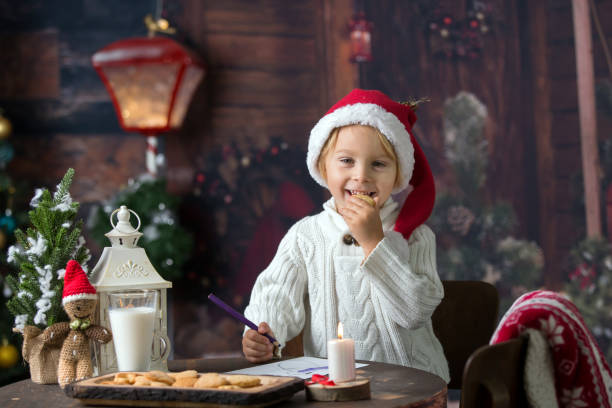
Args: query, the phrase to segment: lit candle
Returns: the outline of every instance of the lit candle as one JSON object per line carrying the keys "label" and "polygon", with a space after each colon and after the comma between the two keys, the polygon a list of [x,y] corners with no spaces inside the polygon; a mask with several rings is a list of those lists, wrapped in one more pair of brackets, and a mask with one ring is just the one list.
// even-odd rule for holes
{"label": "lit candle", "polygon": [[328,342],[327,348],[328,356],[329,378],[337,383],[342,382],[351,381],[355,379],[355,368],[354,345],[354,339],[343,338],[343,328],[342,323],[338,323],[338,338],[330,340]]}

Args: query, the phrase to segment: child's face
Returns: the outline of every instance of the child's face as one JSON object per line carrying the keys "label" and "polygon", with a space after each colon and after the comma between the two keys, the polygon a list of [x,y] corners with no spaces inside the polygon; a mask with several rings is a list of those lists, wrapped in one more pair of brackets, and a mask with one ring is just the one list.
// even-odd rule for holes
{"label": "child's face", "polygon": [[374,129],[368,126],[352,125],[340,129],[335,147],[327,154],[325,161],[327,186],[335,200],[337,208],[344,207],[349,196],[356,193],[368,195],[374,199],[377,208],[381,207],[389,197],[394,187],[396,178],[397,168],[393,159],[387,155]]}

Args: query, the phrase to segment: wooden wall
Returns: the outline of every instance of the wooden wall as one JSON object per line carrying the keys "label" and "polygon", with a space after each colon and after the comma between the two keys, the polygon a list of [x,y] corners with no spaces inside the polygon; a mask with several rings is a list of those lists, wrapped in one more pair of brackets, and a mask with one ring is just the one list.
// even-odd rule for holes
{"label": "wooden wall", "polygon": [[[538,242],[544,250],[546,262],[545,284],[557,288],[563,279],[564,261],[573,245],[584,236],[584,218],[574,180],[581,179],[581,169],[572,12],[570,0],[530,1],[524,0],[490,1],[495,7],[499,20],[486,40],[481,57],[475,60],[436,58],[429,49],[422,15],[418,11],[417,2],[390,1],[382,2],[367,0],[361,4],[376,26],[373,38],[374,61],[362,69],[360,83],[363,87],[381,89],[398,99],[427,96],[433,100],[419,111],[417,132],[430,159],[439,188],[453,188],[444,160],[441,116],[444,100],[462,90],[474,93],[487,107],[489,116],[485,131],[491,156],[487,184],[488,200],[506,200],[513,204],[520,222],[519,235]],[[603,80],[608,73],[600,40],[593,34],[596,77]],[[601,21],[608,36],[612,36],[612,1],[596,1]],[[467,1],[439,1],[450,14],[461,19],[465,14]],[[598,120],[600,139],[608,138],[612,130],[611,120],[600,114]]]}
{"label": "wooden wall", "polygon": [[[278,0],[178,0],[167,3],[168,18],[180,29],[177,38],[202,55],[209,65],[206,79],[196,93],[182,130],[165,136],[171,190],[181,194],[189,191],[193,175],[210,149],[225,142],[234,140],[240,146],[263,145],[275,135],[305,147],[309,129],[329,106],[357,84],[367,88],[377,88],[400,100],[408,96],[429,96],[433,101],[421,110],[416,127],[439,183],[451,183],[442,153],[441,114],[444,100],[462,90],[473,92],[489,109],[486,131],[491,153],[487,191],[489,198],[511,201],[519,216],[521,236],[538,241],[545,249],[548,283],[560,282],[560,261],[582,232],[584,223],[574,205],[571,179],[580,173],[580,157],[571,7],[570,0],[529,1],[525,0],[494,1],[502,22],[486,41],[481,59],[460,61],[434,58],[429,51],[416,1],[390,0],[382,2],[367,0],[357,2],[374,23],[374,62],[359,67],[348,63],[347,23],[354,10],[353,0],[309,0],[293,2]],[[107,93],[90,64],[91,54],[113,41],[145,34],[142,16],[154,11],[155,0],[124,1],[0,0],[0,104],[16,129],[10,138],[17,152],[8,169],[14,178],[28,181],[33,186],[53,186],[68,167],[75,167],[77,174],[72,195],[87,205],[110,197],[130,178],[144,171],[145,141],[138,135],[121,131]],[[610,42],[612,34],[612,0],[596,0]],[[598,79],[608,75],[600,42],[594,37],[595,68]],[[467,0],[443,2],[458,16],[465,12]],[[610,119],[599,117],[599,134],[603,139],[612,131]]]}
{"label": "wooden wall", "polygon": [[240,0],[216,1],[182,0],[182,12],[177,13],[176,20],[183,34],[210,65],[204,88],[196,96],[185,124],[175,137],[178,142],[168,141],[169,178],[172,191],[184,192],[192,181],[191,173],[202,159],[201,155],[215,145],[235,141],[240,149],[252,146],[265,146],[269,138],[280,137],[292,144],[306,148],[309,130],[335,98],[349,91],[356,83],[356,71],[348,62],[346,41],[342,41],[343,29],[336,22],[346,20],[352,11],[352,0],[331,1],[313,0],[294,2],[271,0],[255,2]]}
{"label": "wooden wall", "polygon": [[[434,55],[429,46],[424,15],[419,13],[418,2],[391,1],[379,2],[371,0],[364,3],[365,10],[375,24],[373,45],[375,61],[364,68],[361,86],[381,89],[400,101],[411,97],[429,97],[432,101],[419,108],[416,132],[432,165],[438,188],[451,190],[453,181],[446,163],[443,150],[442,118],[444,101],[462,91],[472,92],[487,108],[488,116],[485,131],[490,153],[486,191],[488,200],[505,200],[512,203],[520,221],[519,235],[537,239],[537,212],[533,211],[536,188],[532,185],[535,171],[534,151],[529,119],[525,117],[525,103],[531,93],[525,87],[529,80],[530,70],[525,61],[524,50],[524,24],[519,2],[515,0],[507,1],[494,1],[496,22],[490,35],[486,37],[481,57],[474,59],[452,59]],[[447,7],[443,10],[458,19],[466,18],[467,1],[439,2]]]}
{"label": "wooden wall", "polygon": [[[548,8],[548,21],[545,35],[548,52],[548,78],[550,91],[549,96],[553,166],[553,180],[549,181],[555,184],[554,203],[551,208],[552,216],[548,224],[543,228],[549,228],[548,233],[556,237],[554,245],[554,254],[566,254],[576,240],[584,238],[586,224],[582,202],[583,198],[579,194],[576,200],[576,188],[582,180],[580,134],[576,80],[576,70],[574,36],[571,1],[567,0],[550,0]],[[593,35],[593,52],[596,83],[603,79],[612,79],[605,60],[601,41],[595,30],[595,25],[592,21]],[[609,45],[612,43],[612,2],[603,0],[595,1],[597,13]],[[600,140],[608,139],[612,134],[612,120],[601,112],[598,116],[598,135]],[[603,224],[602,229],[607,230]]]}
{"label": "wooden wall", "polygon": [[[344,22],[352,12],[352,0],[287,2],[279,0],[252,1],[244,0],[213,1],[181,0],[166,3],[167,18],[180,29],[176,38],[202,55],[208,64],[207,77],[196,93],[182,130],[164,136],[168,165],[169,188],[175,193],[185,193],[191,186],[194,170],[201,167],[202,157],[214,146],[232,141],[242,146],[251,145],[264,146],[271,137],[282,137],[289,142],[305,146],[310,128],[335,99],[355,86],[356,70],[348,62],[348,46],[343,42]],[[0,105],[15,126],[11,140],[17,152],[8,169],[14,178],[27,180],[34,185],[53,186],[68,167],[74,167],[77,175],[72,189],[74,198],[84,203],[93,203],[110,197],[131,178],[144,172],[145,141],[140,135],[127,133],[120,129],[108,95],[90,62],[91,56],[102,47],[117,40],[146,34],[142,18],[155,10],[155,0],[93,2],[89,1],[29,0],[16,3],[8,0],[1,0],[0,5],[2,63],[0,67]]]}

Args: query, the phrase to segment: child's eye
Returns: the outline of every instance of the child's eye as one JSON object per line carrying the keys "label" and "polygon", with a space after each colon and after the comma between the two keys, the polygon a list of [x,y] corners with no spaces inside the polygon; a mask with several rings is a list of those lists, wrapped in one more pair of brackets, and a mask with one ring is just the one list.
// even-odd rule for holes
{"label": "child's eye", "polygon": [[374,163],[373,161],[373,166],[376,167],[385,167],[386,165],[386,163],[381,161],[375,161]]}
{"label": "child's eye", "polygon": [[353,159],[349,158],[341,158],[340,161],[345,164],[351,164],[353,163]]}

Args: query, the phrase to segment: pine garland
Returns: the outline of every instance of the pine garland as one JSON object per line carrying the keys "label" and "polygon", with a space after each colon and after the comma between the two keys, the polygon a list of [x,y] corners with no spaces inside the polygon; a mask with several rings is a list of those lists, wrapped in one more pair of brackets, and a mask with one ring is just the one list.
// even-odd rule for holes
{"label": "pine garland", "polygon": [[83,220],[75,220],[80,203],[72,201],[69,191],[74,175],[74,170],[69,168],[53,195],[46,189],[37,189],[30,205],[34,208],[28,213],[31,225],[24,233],[20,228],[15,231],[16,244],[9,247],[7,260],[18,268],[17,276],[8,275],[6,281],[13,294],[7,303],[7,308],[15,317],[15,327],[21,331],[25,325],[35,325],[42,329],[60,321],[68,320],[61,303],[65,265],[71,259],[76,259],[87,273],[87,261],[92,257],[85,245],[85,240],[81,235]]}

